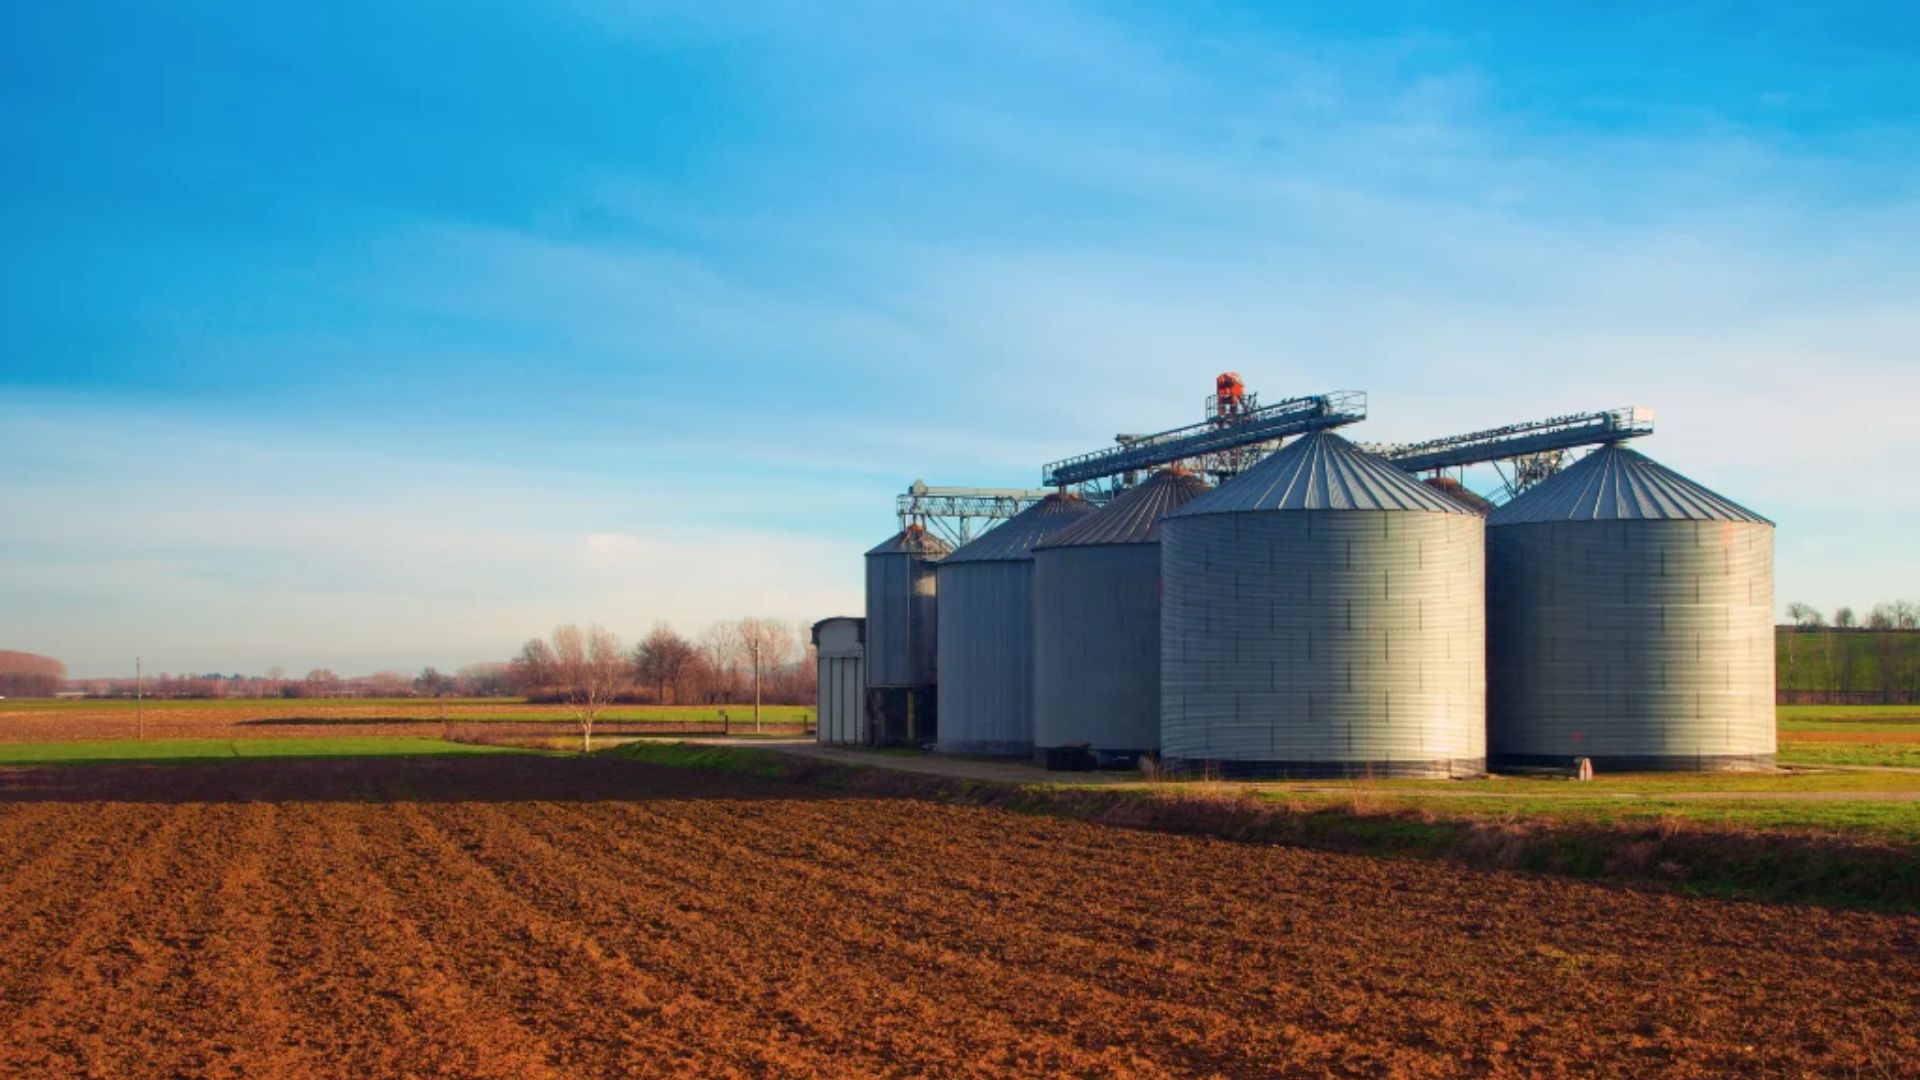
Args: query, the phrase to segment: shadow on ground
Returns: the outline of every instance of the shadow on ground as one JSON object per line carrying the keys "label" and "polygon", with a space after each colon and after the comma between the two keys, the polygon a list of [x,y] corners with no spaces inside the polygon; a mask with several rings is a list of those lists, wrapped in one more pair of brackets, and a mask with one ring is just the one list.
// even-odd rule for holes
{"label": "shadow on ground", "polygon": [[0,804],[59,803],[399,802],[451,803],[574,802],[706,799],[739,800],[849,798],[794,783],[740,775],[672,768],[619,758],[492,754],[475,756],[309,759],[252,758],[76,766],[24,766],[0,768]]}

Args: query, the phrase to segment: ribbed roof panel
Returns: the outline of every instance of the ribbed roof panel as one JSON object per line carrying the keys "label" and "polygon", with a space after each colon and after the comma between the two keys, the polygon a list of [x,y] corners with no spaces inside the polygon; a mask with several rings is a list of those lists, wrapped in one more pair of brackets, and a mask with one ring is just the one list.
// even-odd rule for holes
{"label": "ribbed roof panel", "polygon": [[1360,449],[1338,435],[1321,430],[1302,437],[1216,489],[1186,505],[1168,517],[1271,511],[1322,511],[1375,510],[1467,514],[1473,513],[1467,506],[1423,484],[1384,459]]}
{"label": "ribbed roof panel", "polygon": [[932,559],[939,559],[949,554],[953,550],[946,542],[918,528],[899,532],[864,554],[871,556],[898,554],[910,554]]}
{"label": "ribbed roof panel", "polygon": [[1042,539],[1094,511],[1095,507],[1077,495],[1055,493],[1046,497],[992,530],[964,545],[942,560],[942,565],[967,562],[1022,561],[1030,560],[1032,547]]}
{"label": "ribbed roof panel", "polygon": [[1071,523],[1035,545],[1035,549],[1114,544],[1149,544],[1158,542],[1160,521],[1168,514],[1212,490],[1202,479],[1189,473],[1161,470],[1146,481],[1122,493],[1106,506]]}
{"label": "ribbed roof panel", "polygon": [[1603,447],[1496,510],[1488,520],[1489,526],[1576,521],[1646,520],[1692,520],[1744,522],[1772,525],[1771,521],[1632,450],[1614,445]]}

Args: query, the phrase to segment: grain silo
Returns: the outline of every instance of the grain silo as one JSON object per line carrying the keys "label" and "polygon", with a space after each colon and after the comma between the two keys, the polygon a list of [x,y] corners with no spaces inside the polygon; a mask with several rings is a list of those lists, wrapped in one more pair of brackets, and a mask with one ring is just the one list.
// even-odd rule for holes
{"label": "grain silo", "polygon": [[1484,521],[1461,504],[1332,433],[1319,432],[1300,439],[1162,522],[1162,756],[1179,766],[1216,768],[1224,775],[1428,777],[1472,777],[1485,769]]}
{"label": "grain silo", "polygon": [[1032,753],[1033,637],[1032,602],[1032,545],[1094,509],[1078,496],[1056,492],[986,534],[959,548],[939,564],[939,632],[940,718],[937,748],[942,752],[1023,757]]}
{"label": "grain silo", "polygon": [[1602,448],[1499,509],[1488,521],[1489,751],[1496,766],[1565,766],[1583,756],[1601,770],[1751,769],[1772,767],[1775,755],[1772,522],[1617,444]]}
{"label": "grain silo", "polygon": [[866,713],[871,741],[881,745],[930,741],[936,729],[937,594],[935,566],[952,548],[917,525],[911,525],[866,553]]}
{"label": "grain silo", "polygon": [[1159,743],[1160,559],[1158,547],[1161,518],[1210,490],[1200,478],[1182,471],[1164,470],[1036,544],[1033,554],[1034,642],[1034,742],[1037,759],[1044,760],[1047,750],[1084,745],[1102,755],[1128,756],[1157,751]]}

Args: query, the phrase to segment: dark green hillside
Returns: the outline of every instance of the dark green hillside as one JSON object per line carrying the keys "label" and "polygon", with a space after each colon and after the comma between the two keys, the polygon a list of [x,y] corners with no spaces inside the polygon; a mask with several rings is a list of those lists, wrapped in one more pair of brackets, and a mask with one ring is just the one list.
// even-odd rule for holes
{"label": "dark green hillside", "polygon": [[1878,700],[1911,700],[1920,693],[1920,630],[1803,630],[1783,627],[1776,633],[1777,685],[1784,695],[1837,694],[1853,698],[1871,696]]}

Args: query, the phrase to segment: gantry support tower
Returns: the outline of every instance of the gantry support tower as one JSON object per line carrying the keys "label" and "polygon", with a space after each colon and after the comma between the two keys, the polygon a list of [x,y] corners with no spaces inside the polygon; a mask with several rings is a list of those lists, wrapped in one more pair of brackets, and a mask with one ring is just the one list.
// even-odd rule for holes
{"label": "gantry support tower", "polygon": [[1366,394],[1356,391],[1339,391],[1290,399],[1262,406],[1233,373],[1225,373],[1216,381],[1217,392],[1206,401],[1207,418],[1199,423],[1144,436],[1117,436],[1118,445],[1044,465],[1043,483],[1055,486],[1096,485],[1105,480],[1124,488],[1138,472],[1178,462],[1217,481],[1238,474],[1273,448],[1283,437],[1355,423],[1366,418]]}
{"label": "gantry support tower", "polygon": [[930,486],[918,478],[895,500],[901,528],[918,525],[957,549],[997,522],[1008,519],[1052,493],[1049,489],[1012,489]]}
{"label": "gantry support tower", "polygon": [[1504,499],[1510,499],[1560,470],[1567,463],[1570,452],[1584,447],[1614,443],[1653,433],[1653,410],[1634,406],[1560,416],[1413,443],[1362,445],[1412,473],[1432,473],[1490,463],[1502,479]]}

